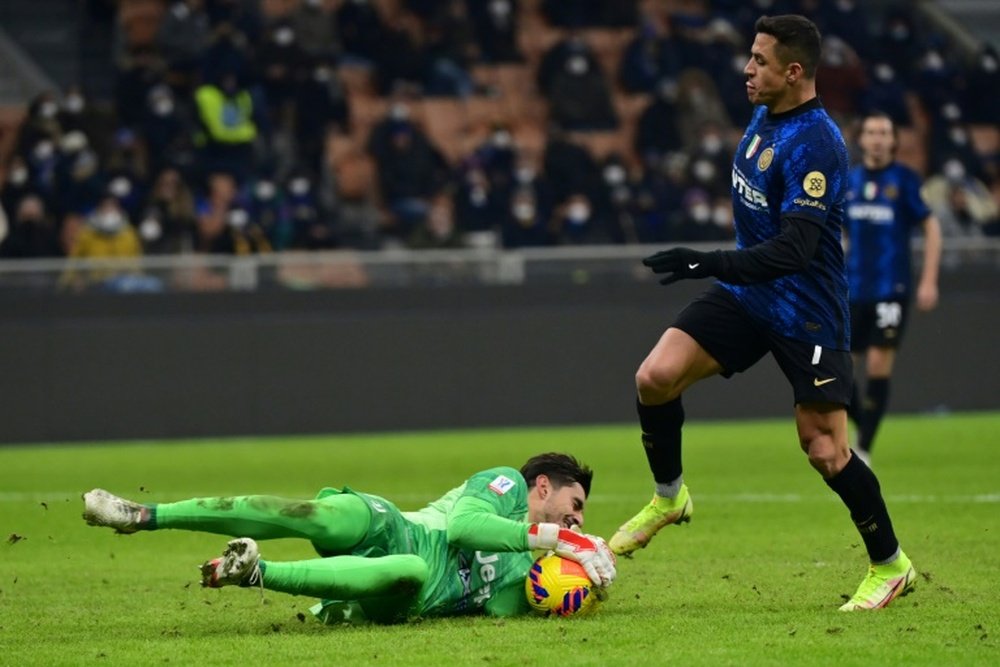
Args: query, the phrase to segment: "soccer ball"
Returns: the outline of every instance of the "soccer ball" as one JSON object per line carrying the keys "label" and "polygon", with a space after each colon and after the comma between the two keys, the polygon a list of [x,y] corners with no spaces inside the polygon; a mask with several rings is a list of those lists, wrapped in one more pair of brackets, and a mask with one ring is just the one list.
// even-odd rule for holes
{"label": "soccer ball", "polygon": [[535,560],[530,569],[525,581],[525,593],[530,606],[537,613],[544,616],[579,616],[591,613],[597,608],[598,598],[591,581],[583,567],[578,563],[549,553]]}

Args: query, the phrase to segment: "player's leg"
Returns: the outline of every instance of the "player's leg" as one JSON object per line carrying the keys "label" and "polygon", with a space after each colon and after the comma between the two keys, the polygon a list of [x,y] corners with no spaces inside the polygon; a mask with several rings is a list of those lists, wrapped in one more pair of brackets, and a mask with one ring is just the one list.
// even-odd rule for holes
{"label": "player's leg", "polygon": [[823,477],[828,486],[837,493],[845,505],[865,545],[870,561],[869,571],[854,595],[841,609],[846,611],[884,607],[897,597],[909,593],[915,584],[916,574],[909,560],[900,548],[877,478],[872,470],[850,451],[847,440],[847,417],[843,405],[836,403],[812,403],[796,405],[796,420],[801,447],[808,455],[810,463]]}
{"label": "player's leg", "polygon": [[313,500],[302,500],[260,495],[189,499],[177,502],[144,505],[115,496],[99,488],[84,494],[85,510],[83,515],[89,524],[112,527],[122,534],[143,530],[180,529],[227,535],[241,535],[260,540],[279,538],[301,538],[309,540],[322,550],[332,552],[346,552],[363,539],[370,526],[371,512],[361,498],[352,494],[336,494]]}
{"label": "player's leg", "polygon": [[202,565],[202,585],[215,588],[231,585],[246,587],[259,586],[265,589],[291,594],[333,600],[358,602],[368,618],[381,621],[403,620],[408,612],[413,612],[429,572],[426,562],[417,555],[392,555],[376,558],[341,556],[286,562],[268,561],[260,558],[256,543],[248,538],[239,538],[229,542],[222,556],[208,561]]}
{"label": "player's leg", "polygon": [[872,346],[866,354],[866,375],[867,379],[864,397],[861,402],[862,406],[861,418],[858,423],[858,435],[857,448],[870,456],[876,434],[887,409],[890,390],[890,382],[896,354],[896,350],[890,347]]}
{"label": "player's leg", "polygon": [[608,544],[616,554],[625,555],[646,546],[655,533],[664,526],[688,521],[692,513],[691,498],[683,479],[681,446],[684,417],[681,395],[690,385],[713,375],[743,370],[761,357],[765,350],[753,332],[739,338],[728,334],[732,331],[746,331],[750,329],[741,310],[721,288],[713,288],[682,311],[674,325],[665,332],[640,366],[636,374],[637,406],[644,450],[655,483],[653,499],[642,510],[619,528]]}

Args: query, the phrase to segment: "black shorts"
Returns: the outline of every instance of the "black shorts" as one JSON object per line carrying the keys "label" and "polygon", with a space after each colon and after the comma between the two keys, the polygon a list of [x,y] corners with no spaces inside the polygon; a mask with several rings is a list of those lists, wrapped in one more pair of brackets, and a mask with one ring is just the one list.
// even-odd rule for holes
{"label": "black shorts", "polygon": [[770,352],[793,388],[795,404],[810,403],[837,403],[847,406],[850,402],[853,377],[851,357],[849,351],[827,348],[779,335],[754,321],[734,297],[721,287],[713,285],[710,289],[686,307],[678,316],[673,326],[687,333],[723,367],[722,376],[728,377],[748,369]]}
{"label": "black shorts", "polygon": [[851,325],[851,352],[861,352],[872,346],[897,349],[901,344],[908,320],[909,308],[909,299],[899,299],[874,302],[850,303]]}

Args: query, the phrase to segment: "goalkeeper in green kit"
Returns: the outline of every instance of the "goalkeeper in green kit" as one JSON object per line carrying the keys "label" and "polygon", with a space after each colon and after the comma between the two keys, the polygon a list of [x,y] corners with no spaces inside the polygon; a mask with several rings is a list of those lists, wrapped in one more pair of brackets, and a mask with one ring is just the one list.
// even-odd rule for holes
{"label": "goalkeeper in green kit", "polygon": [[[614,557],[601,537],[579,533],[593,472],[566,454],[548,453],[530,458],[519,470],[502,466],[481,471],[419,511],[403,512],[386,499],[348,489],[323,488],[313,501],[258,495],[192,499],[170,503],[141,505],[97,488],[84,494],[84,519],[91,525],[112,527],[121,534],[147,530],[179,529],[238,536],[229,542],[224,554],[201,565],[202,585],[215,588],[230,585],[254,587],[322,599],[312,610],[321,620],[331,623],[364,619],[386,623],[414,618],[482,613],[506,617],[529,612],[523,584],[538,548],[581,563],[598,588],[610,585],[616,574]],[[261,558],[255,539],[300,538],[309,540],[321,558],[290,562],[275,562]]]}

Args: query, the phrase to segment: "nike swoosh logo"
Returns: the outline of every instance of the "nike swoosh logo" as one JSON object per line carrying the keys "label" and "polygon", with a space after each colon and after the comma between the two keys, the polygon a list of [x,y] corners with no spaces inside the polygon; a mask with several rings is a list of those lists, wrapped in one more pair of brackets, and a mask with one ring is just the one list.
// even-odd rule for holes
{"label": "nike swoosh logo", "polygon": [[694,263],[692,264],[688,264],[688,268],[689,270],[693,270],[700,266],[700,263]]}
{"label": "nike swoosh logo", "polygon": [[834,381],[837,379],[835,378],[829,378],[821,380],[818,378],[814,378],[814,386],[819,387]]}

